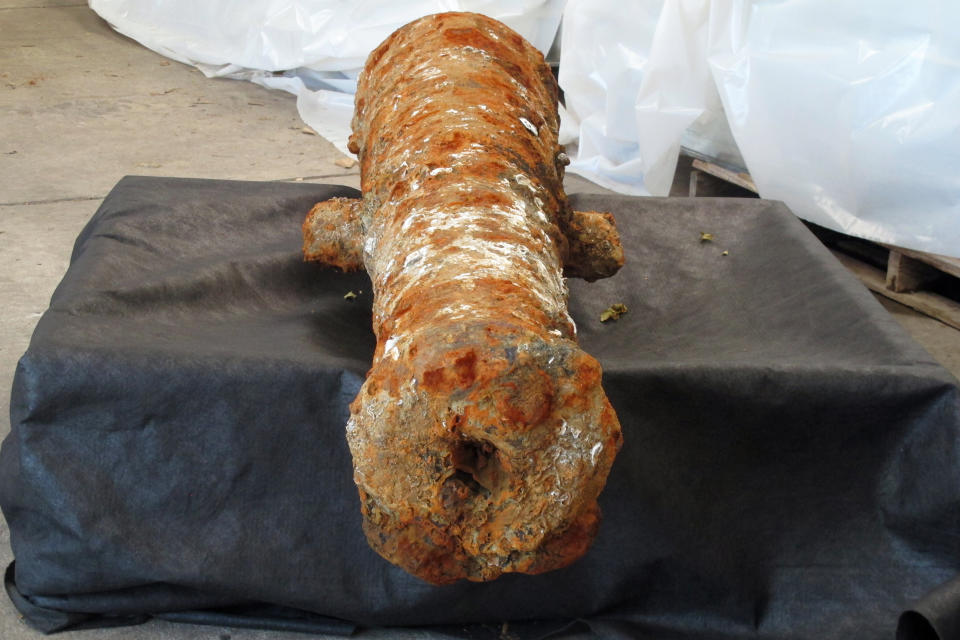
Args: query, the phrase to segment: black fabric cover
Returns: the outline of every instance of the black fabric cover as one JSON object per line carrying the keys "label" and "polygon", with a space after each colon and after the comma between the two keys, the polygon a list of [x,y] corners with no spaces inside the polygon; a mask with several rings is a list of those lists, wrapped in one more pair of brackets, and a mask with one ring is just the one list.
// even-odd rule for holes
{"label": "black fabric cover", "polygon": [[[623,425],[625,442],[601,499],[605,522],[589,554],[567,569],[539,576],[507,575],[491,583],[431,587],[379,558],[366,544],[343,431],[349,404],[361,383],[373,350],[370,283],[363,273],[343,274],[300,261],[300,224],[314,201],[357,193],[345,187],[130,177],[120,182],[79,237],[68,270],[18,367],[11,400],[11,432],[0,452],[0,498],[17,563],[6,588],[25,617],[42,630],[141,621],[145,613],[179,620],[344,633],[368,625],[433,626],[477,637],[509,620],[512,634],[543,637],[578,620],[605,638],[891,638],[898,629],[902,638],[958,638],[960,598],[960,420],[957,383],[916,344],[780,203],[755,200],[573,196],[575,208],[614,211],[623,236],[628,263],[616,277],[590,284],[571,280],[570,306],[584,348],[604,364],[604,385]],[[630,309],[618,322],[599,323],[600,312],[618,301]]]}

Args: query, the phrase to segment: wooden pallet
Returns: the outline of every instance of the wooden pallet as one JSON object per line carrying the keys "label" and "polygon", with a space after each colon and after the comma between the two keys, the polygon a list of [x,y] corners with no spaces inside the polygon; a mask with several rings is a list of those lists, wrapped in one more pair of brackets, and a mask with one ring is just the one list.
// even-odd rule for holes
{"label": "wooden pallet", "polygon": [[889,252],[885,271],[837,249],[832,250],[835,256],[872,291],[905,305],[960,330],[960,302],[926,289],[929,284],[945,277],[960,278],[960,260],[954,258],[878,244]]}
{"label": "wooden pallet", "polygon": [[[831,249],[836,257],[871,290],[960,330],[960,301],[929,290],[930,285],[945,278],[960,279],[960,259],[917,251],[863,240],[819,228],[812,229]],[[754,193],[759,193],[749,173],[731,169],[702,158],[694,157],[690,177],[689,195],[722,195],[713,184],[705,187],[703,173]]]}

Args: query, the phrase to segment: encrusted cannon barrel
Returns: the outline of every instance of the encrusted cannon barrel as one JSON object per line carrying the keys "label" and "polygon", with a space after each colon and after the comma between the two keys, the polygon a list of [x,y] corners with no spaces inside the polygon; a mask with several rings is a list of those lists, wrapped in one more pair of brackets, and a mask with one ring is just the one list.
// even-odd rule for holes
{"label": "encrusted cannon barrel", "polygon": [[600,523],[597,500],[621,441],[620,425],[601,386],[601,365],[577,346],[574,324],[568,314],[565,275],[592,279],[612,275],[624,262],[611,214],[571,211],[561,184],[567,158],[558,144],[557,85],[541,54],[507,26],[479,14],[449,13],[427,16],[397,30],[371,54],[359,79],[350,148],[360,157],[363,199],[334,199],[315,205],[304,224],[304,256],[347,270],[366,267],[374,288],[373,327],[378,340],[372,368],[352,405],[347,430],[367,538],[376,552],[413,574],[433,583],[492,579],[507,571],[537,573],[565,566],[585,553]]}

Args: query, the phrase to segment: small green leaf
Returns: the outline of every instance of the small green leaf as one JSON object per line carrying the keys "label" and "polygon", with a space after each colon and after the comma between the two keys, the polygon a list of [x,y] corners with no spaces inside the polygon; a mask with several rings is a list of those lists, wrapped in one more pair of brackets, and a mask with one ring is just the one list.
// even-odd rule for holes
{"label": "small green leaf", "polygon": [[711,242],[715,239],[712,233],[705,232],[701,232],[700,237],[700,241],[701,243],[706,242]]}
{"label": "small green leaf", "polygon": [[342,297],[346,300],[351,301],[357,297],[357,294],[352,291],[350,291]]}
{"label": "small green leaf", "polygon": [[610,320],[618,320],[621,316],[627,312],[627,306],[621,303],[617,303],[612,305],[600,314],[600,322],[606,322]]}

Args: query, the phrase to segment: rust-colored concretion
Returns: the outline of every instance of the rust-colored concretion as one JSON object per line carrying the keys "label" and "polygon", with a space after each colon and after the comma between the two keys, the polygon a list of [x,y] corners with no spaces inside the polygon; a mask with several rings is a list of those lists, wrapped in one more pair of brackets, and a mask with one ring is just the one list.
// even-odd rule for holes
{"label": "rust-colored concretion", "polygon": [[620,425],[601,386],[601,365],[577,346],[574,324],[568,314],[565,275],[593,279],[612,275],[624,262],[612,215],[571,210],[561,185],[566,156],[558,144],[557,85],[541,54],[507,26],[479,14],[449,13],[424,17],[397,30],[372,52],[359,79],[350,145],[361,161],[363,199],[335,199],[315,205],[304,224],[304,256],[347,270],[366,268],[374,287],[373,328],[378,339],[372,367],[352,407],[347,429],[368,543],[382,556],[420,578],[439,585],[461,579],[492,580],[504,572],[538,573],[566,566],[585,553],[600,524],[597,500],[621,443]]}

